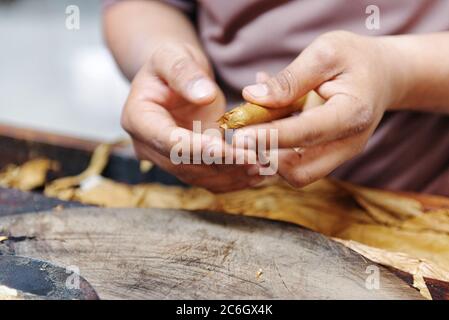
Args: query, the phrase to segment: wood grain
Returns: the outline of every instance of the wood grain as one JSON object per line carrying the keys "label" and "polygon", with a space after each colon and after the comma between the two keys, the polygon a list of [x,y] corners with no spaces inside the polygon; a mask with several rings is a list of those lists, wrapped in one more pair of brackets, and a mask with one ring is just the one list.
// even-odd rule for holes
{"label": "wood grain", "polygon": [[[420,294],[387,269],[381,267],[339,244],[319,234],[290,224],[260,219],[212,213],[194,213],[174,210],[77,208],[54,212],[0,217],[0,230],[23,241],[9,244],[14,254],[46,260],[62,266],[74,265],[79,267],[82,275],[91,283],[102,299],[208,299],[251,298],[318,299],[421,299]],[[367,266],[379,267],[381,288],[372,290],[366,288]]]}

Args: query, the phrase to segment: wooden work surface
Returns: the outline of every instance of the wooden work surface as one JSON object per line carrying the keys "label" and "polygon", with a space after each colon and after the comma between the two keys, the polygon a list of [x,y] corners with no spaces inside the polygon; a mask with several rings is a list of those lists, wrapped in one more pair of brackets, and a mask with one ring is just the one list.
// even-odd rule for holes
{"label": "wooden work surface", "polygon": [[10,253],[49,261],[62,266],[77,266],[102,299],[153,299],[280,298],[311,299],[422,299],[418,292],[388,270],[379,266],[381,287],[377,290],[366,290],[367,267],[375,264],[341,245],[319,234],[294,225],[260,219],[212,213],[193,213],[184,211],[151,209],[126,209],[74,208],[61,211],[4,216],[0,218],[0,231],[20,240],[8,243]]}

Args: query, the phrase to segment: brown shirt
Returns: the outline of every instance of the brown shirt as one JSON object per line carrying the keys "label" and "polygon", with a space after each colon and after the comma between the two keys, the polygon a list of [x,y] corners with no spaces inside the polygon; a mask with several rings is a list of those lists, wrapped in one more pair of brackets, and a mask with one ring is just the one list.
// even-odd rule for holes
{"label": "brown shirt", "polygon": [[[324,32],[341,29],[367,35],[390,35],[395,34],[436,32],[449,30],[449,0],[298,0],[294,1],[278,0],[203,0],[197,1],[165,0],[187,12],[196,13],[198,30],[203,44],[232,103],[239,97],[243,86],[254,83],[256,71],[265,71],[273,74],[279,71],[292,61],[311,41]],[[399,113],[388,113],[371,139],[364,153],[335,170],[333,176],[365,185],[385,188],[436,193],[449,196],[449,117],[444,115],[404,112]],[[368,16],[365,12],[368,5],[376,5],[380,10],[380,30],[368,30],[365,25],[365,21]]]}

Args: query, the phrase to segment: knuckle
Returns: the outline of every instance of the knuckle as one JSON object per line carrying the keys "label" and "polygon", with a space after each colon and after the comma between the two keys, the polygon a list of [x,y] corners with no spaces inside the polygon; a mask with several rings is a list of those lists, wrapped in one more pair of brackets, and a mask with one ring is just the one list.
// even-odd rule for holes
{"label": "knuckle", "polygon": [[304,186],[300,183],[300,181],[293,177],[289,179],[288,178],[288,182],[292,187],[296,188],[300,188]]}
{"label": "knuckle", "polygon": [[191,63],[190,59],[184,56],[180,56],[180,57],[175,58],[169,68],[169,73],[173,78],[174,81],[179,80],[183,77],[185,70],[190,67]]}
{"label": "knuckle", "polygon": [[294,172],[294,173],[289,181],[292,186],[296,188],[301,188],[311,183],[315,180],[313,176],[308,172],[308,170],[303,169],[299,169]]}
{"label": "knuckle", "polygon": [[158,64],[163,63],[163,62],[165,58],[170,56],[175,52],[175,48],[173,44],[165,43],[156,48],[153,53],[151,57],[151,62],[152,60],[153,64]]}
{"label": "knuckle", "polygon": [[314,50],[314,57],[317,62],[326,66],[331,66],[336,64],[339,60],[341,56],[340,52],[342,48],[348,44],[355,36],[353,33],[346,31],[340,30],[328,32],[318,37],[313,46]]}
{"label": "knuckle", "polygon": [[360,107],[359,105],[360,122],[365,128],[369,127],[373,121],[374,117],[374,108],[367,103],[361,102]]}
{"label": "knuckle", "polygon": [[148,143],[152,146],[153,150],[157,151],[158,153],[167,156],[171,155],[170,154],[170,146],[164,138],[162,134],[163,133],[157,133],[152,135],[149,139]]}
{"label": "knuckle", "polygon": [[120,118],[120,122],[121,126],[127,133],[133,137],[135,135],[136,131],[136,125],[137,121],[136,117],[141,113],[137,112],[135,104],[129,101],[125,103],[125,105],[121,114]]}
{"label": "knuckle", "polygon": [[302,141],[301,146],[304,147],[311,146],[317,143],[317,141],[319,141],[324,137],[324,133],[317,129],[312,128],[304,132],[301,140]]}
{"label": "knuckle", "polygon": [[268,80],[267,85],[269,89],[270,93],[272,93],[279,104],[287,103],[294,99],[297,86],[297,81],[295,76],[290,70],[286,69],[276,75],[275,77]]}
{"label": "knuckle", "polygon": [[[372,107],[357,97],[349,94],[343,94],[337,98],[338,100],[334,101],[333,105],[329,105],[328,111],[334,112],[333,117],[335,125],[339,132],[336,137],[338,139],[362,133],[372,126],[374,119],[374,111]],[[339,103],[341,107],[337,107]]]}
{"label": "knuckle", "polygon": [[326,37],[318,40],[315,44],[313,52],[313,57],[316,62],[326,67],[333,65],[338,61],[338,48],[336,44],[334,39],[330,39]]}
{"label": "knuckle", "polygon": [[305,112],[302,116],[303,123],[313,124],[315,125],[309,125],[304,129],[299,131],[299,139],[300,143],[299,147],[305,147],[313,145],[325,137],[326,133],[319,125],[314,124],[317,121],[309,113]]}
{"label": "knuckle", "polygon": [[354,134],[360,133],[370,128],[373,122],[374,114],[373,108],[368,104],[364,102],[357,98],[353,97],[354,101],[354,110],[353,114],[355,114],[355,118],[352,124],[352,130]]}
{"label": "knuckle", "polygon": [[131,122],[129,118],[129,113],[128,111],[129,107],[125,106],[125,107],[121,115],[120,120],[121,127],[128,133],[131,134]]}

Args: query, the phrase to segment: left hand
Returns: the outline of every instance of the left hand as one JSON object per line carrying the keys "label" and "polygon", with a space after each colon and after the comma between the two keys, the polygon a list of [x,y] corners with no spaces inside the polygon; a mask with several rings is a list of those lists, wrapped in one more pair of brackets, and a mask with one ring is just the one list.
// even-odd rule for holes
{"label": "left hand", "polygon": [[278,174],[294,186],[302,187],[327,175],[340,165],[361,152],[380,121],[386,109],[397,104],[404,91],[402,84],[403,72],[399,69],[400,57],[389,43],[381,38],[365,37],[342,31],[337,31],[322,35],[301,53],[293,62],[277,75],[268,79],[262,83],[246,87],[243,91],[244,98],[250,102],[273,108],[288,106],[311,90],[315,90],[326,102],[318,106],[304,109],[303,113],[269,123],[248,127],[238,130],[236,135],[254,136],[254,129],[278,129]]}
{"label": "left hand", "polygon": [[129,96],[122,114],[122,125],[132,138],[136,154],[141,160],[150,160],[185,183],[202,187],[215,192],[222,192],[240,189],[257,184],[262,181],[262,177],[253,174],[257,166],[252,164],[230,165],[198,163],[179,163],[179,154],[173,150],[180,142],[184,150],[183,156],[200,159],[211,148],[224,151],[220,154],[247,154],[245,150],[238,149],[226,144],[222,137],[204,134],[193,131],[193,121],[201,121],[202,133],[205,129],[218,127],[216,120],[224,113],[225,107],[224,95],[213,80],[212,70],[206,58],[200,50],[182,43],[166,43],[159,46],[134,78]]}

